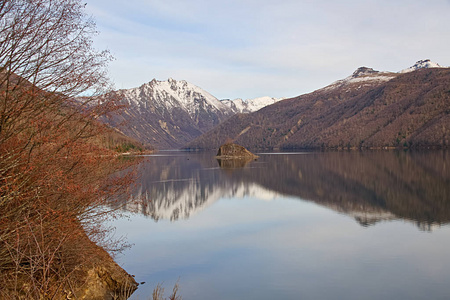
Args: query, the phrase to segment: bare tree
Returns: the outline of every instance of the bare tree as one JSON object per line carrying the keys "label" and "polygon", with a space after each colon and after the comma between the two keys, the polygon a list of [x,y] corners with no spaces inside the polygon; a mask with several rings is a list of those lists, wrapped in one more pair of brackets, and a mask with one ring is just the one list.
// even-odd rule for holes
{"label": "bare tree", "polygon": [[[98,116],[111,108],[108,103],[91,103],[94,96],[104,93],[111,88],[106,73],[106,65],[112,59],[108,51],[97,51],[93,48],[92,36],[96,34],[95,23],[84,11],[84,4],[78,0],[5,0],[0,2],[0,274],[1,298],[52,298],[68,289],[72,289],[73,273],[90,259],[92,248],[83,236],[98,233],[97,217],[105,215],[105,211],[100,209],[115,195],[122,192],[131,177],[109,177],[118,167],[118,163],[112,164],[108,152],[92,142],[92,137],[104,128],[94,121]],[[77,96],[84,97],[72,100]]]}

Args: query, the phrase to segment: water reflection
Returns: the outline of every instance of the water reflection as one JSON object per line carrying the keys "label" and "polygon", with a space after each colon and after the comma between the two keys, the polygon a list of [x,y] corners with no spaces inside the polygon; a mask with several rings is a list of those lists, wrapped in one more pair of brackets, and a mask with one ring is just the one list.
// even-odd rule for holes
{"label": "water reflection", "polygon": [[228,159],[217,159],[217,161],[220,167],[224,169],[233,169],[242,168],[249,164],[251,162],[255,160],[254,158],[244,157],[240,158]]}
{"label": "water reflection", "polygon": [[424,152],[397,152],[375,151],[373,152],[340,152],[284,154],[261,154],[257,161],[229,165],[217,164],[213,153],[178,153],[174,156],[150,157],[148,161],[139,165],[140,181],[133,194],[133,198],[141,200],[136,202],[130,201],[126,204],[126,209],[133,212],[138,212],[155,220],[164,219],[177,220],[181,218],[186,219],[222,198],[239,197],[254,197],[260,199],[271,199],[279,195],[295,196],[303,200],[311,201],[340,213],[351,216],[363,226],[369,226],[383,220],[403,219],[414,222],[423,231],[450,222],[450,178],[449,153],[444,151]]}

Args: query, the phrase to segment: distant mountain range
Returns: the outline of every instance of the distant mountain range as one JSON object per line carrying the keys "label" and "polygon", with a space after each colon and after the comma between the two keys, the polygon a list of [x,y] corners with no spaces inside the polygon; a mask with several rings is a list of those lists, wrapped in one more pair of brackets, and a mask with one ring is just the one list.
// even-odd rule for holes
{"label": "distant mountain range", "polygon": [[399,72],[380,72],[367,67],[360,67],[351,75],[314,92],[289,99],[267,97],[245,100],[240,99],[228,100],[220,100],[204,90],[188,82],[171,79],[164,81],[153,80],[136,88],[116,91],[106,96],[118,98],[125,107],[120,113],[104,121],[124,134],[159,149],[174,149],[182,147],[200,149],[217,148],[228,139],[250,148],[340,148],[449,146],[449,69],[427,60],[421,60],[411,67]]}
{"label": "distant mountain range", "polygon": [[403,147],[407,148],[446,147],[450,146],[450,68],[444,68],[428,60],[419,61],[412,67],[399,72],[381,72],[365,67],[358,68],[351,76],[311,93],[284,100],[247,115],[237,114],[205,134],[185,146],[192,149],[216,149],[227,140],[231,140],[245,147],[255,149],[284,149],[299,148],[318,149]]}

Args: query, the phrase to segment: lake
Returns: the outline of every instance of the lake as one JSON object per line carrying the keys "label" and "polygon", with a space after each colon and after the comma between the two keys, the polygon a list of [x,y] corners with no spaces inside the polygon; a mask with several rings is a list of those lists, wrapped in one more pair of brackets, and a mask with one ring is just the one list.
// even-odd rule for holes
{"label": "lake", "polygon": [[161,152],[150,156],[138,166],[139,178],[132,197],[125,203],[124,217],[113,222],[117,235],[124,235],[132,246],[117,257],[116,261],[139,282],[144,282],[130,299],[149,299],[155,286],[160,282],[166,288],[166,297],[175,283],[179,281],[180,293],[184,300],[219,299],[450,299],[450,154],[444,151],[416,152],[390,151],[349,152],[315,152],[259,153],[258,161],[218,162],[211,153]]}

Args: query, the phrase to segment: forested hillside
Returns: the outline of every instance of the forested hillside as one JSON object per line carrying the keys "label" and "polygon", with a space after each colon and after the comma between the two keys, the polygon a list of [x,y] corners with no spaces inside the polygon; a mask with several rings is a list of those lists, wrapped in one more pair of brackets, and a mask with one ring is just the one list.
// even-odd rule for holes
{"label": "forested hillside", "polygon": [[200,149],[217,148],[228,139],[251,149],[292,148],[327,149],[332,148],[360,148],[405,147],[409,148],[436,147],[448,147],[450,143],[450,68],[426,68],[403,74],[397,74],[387,81],[373,82],[369,84],[359,81],[330,86],[305,95],[281,101],[251,114],[234,116],[186,146],[187,148]]}

